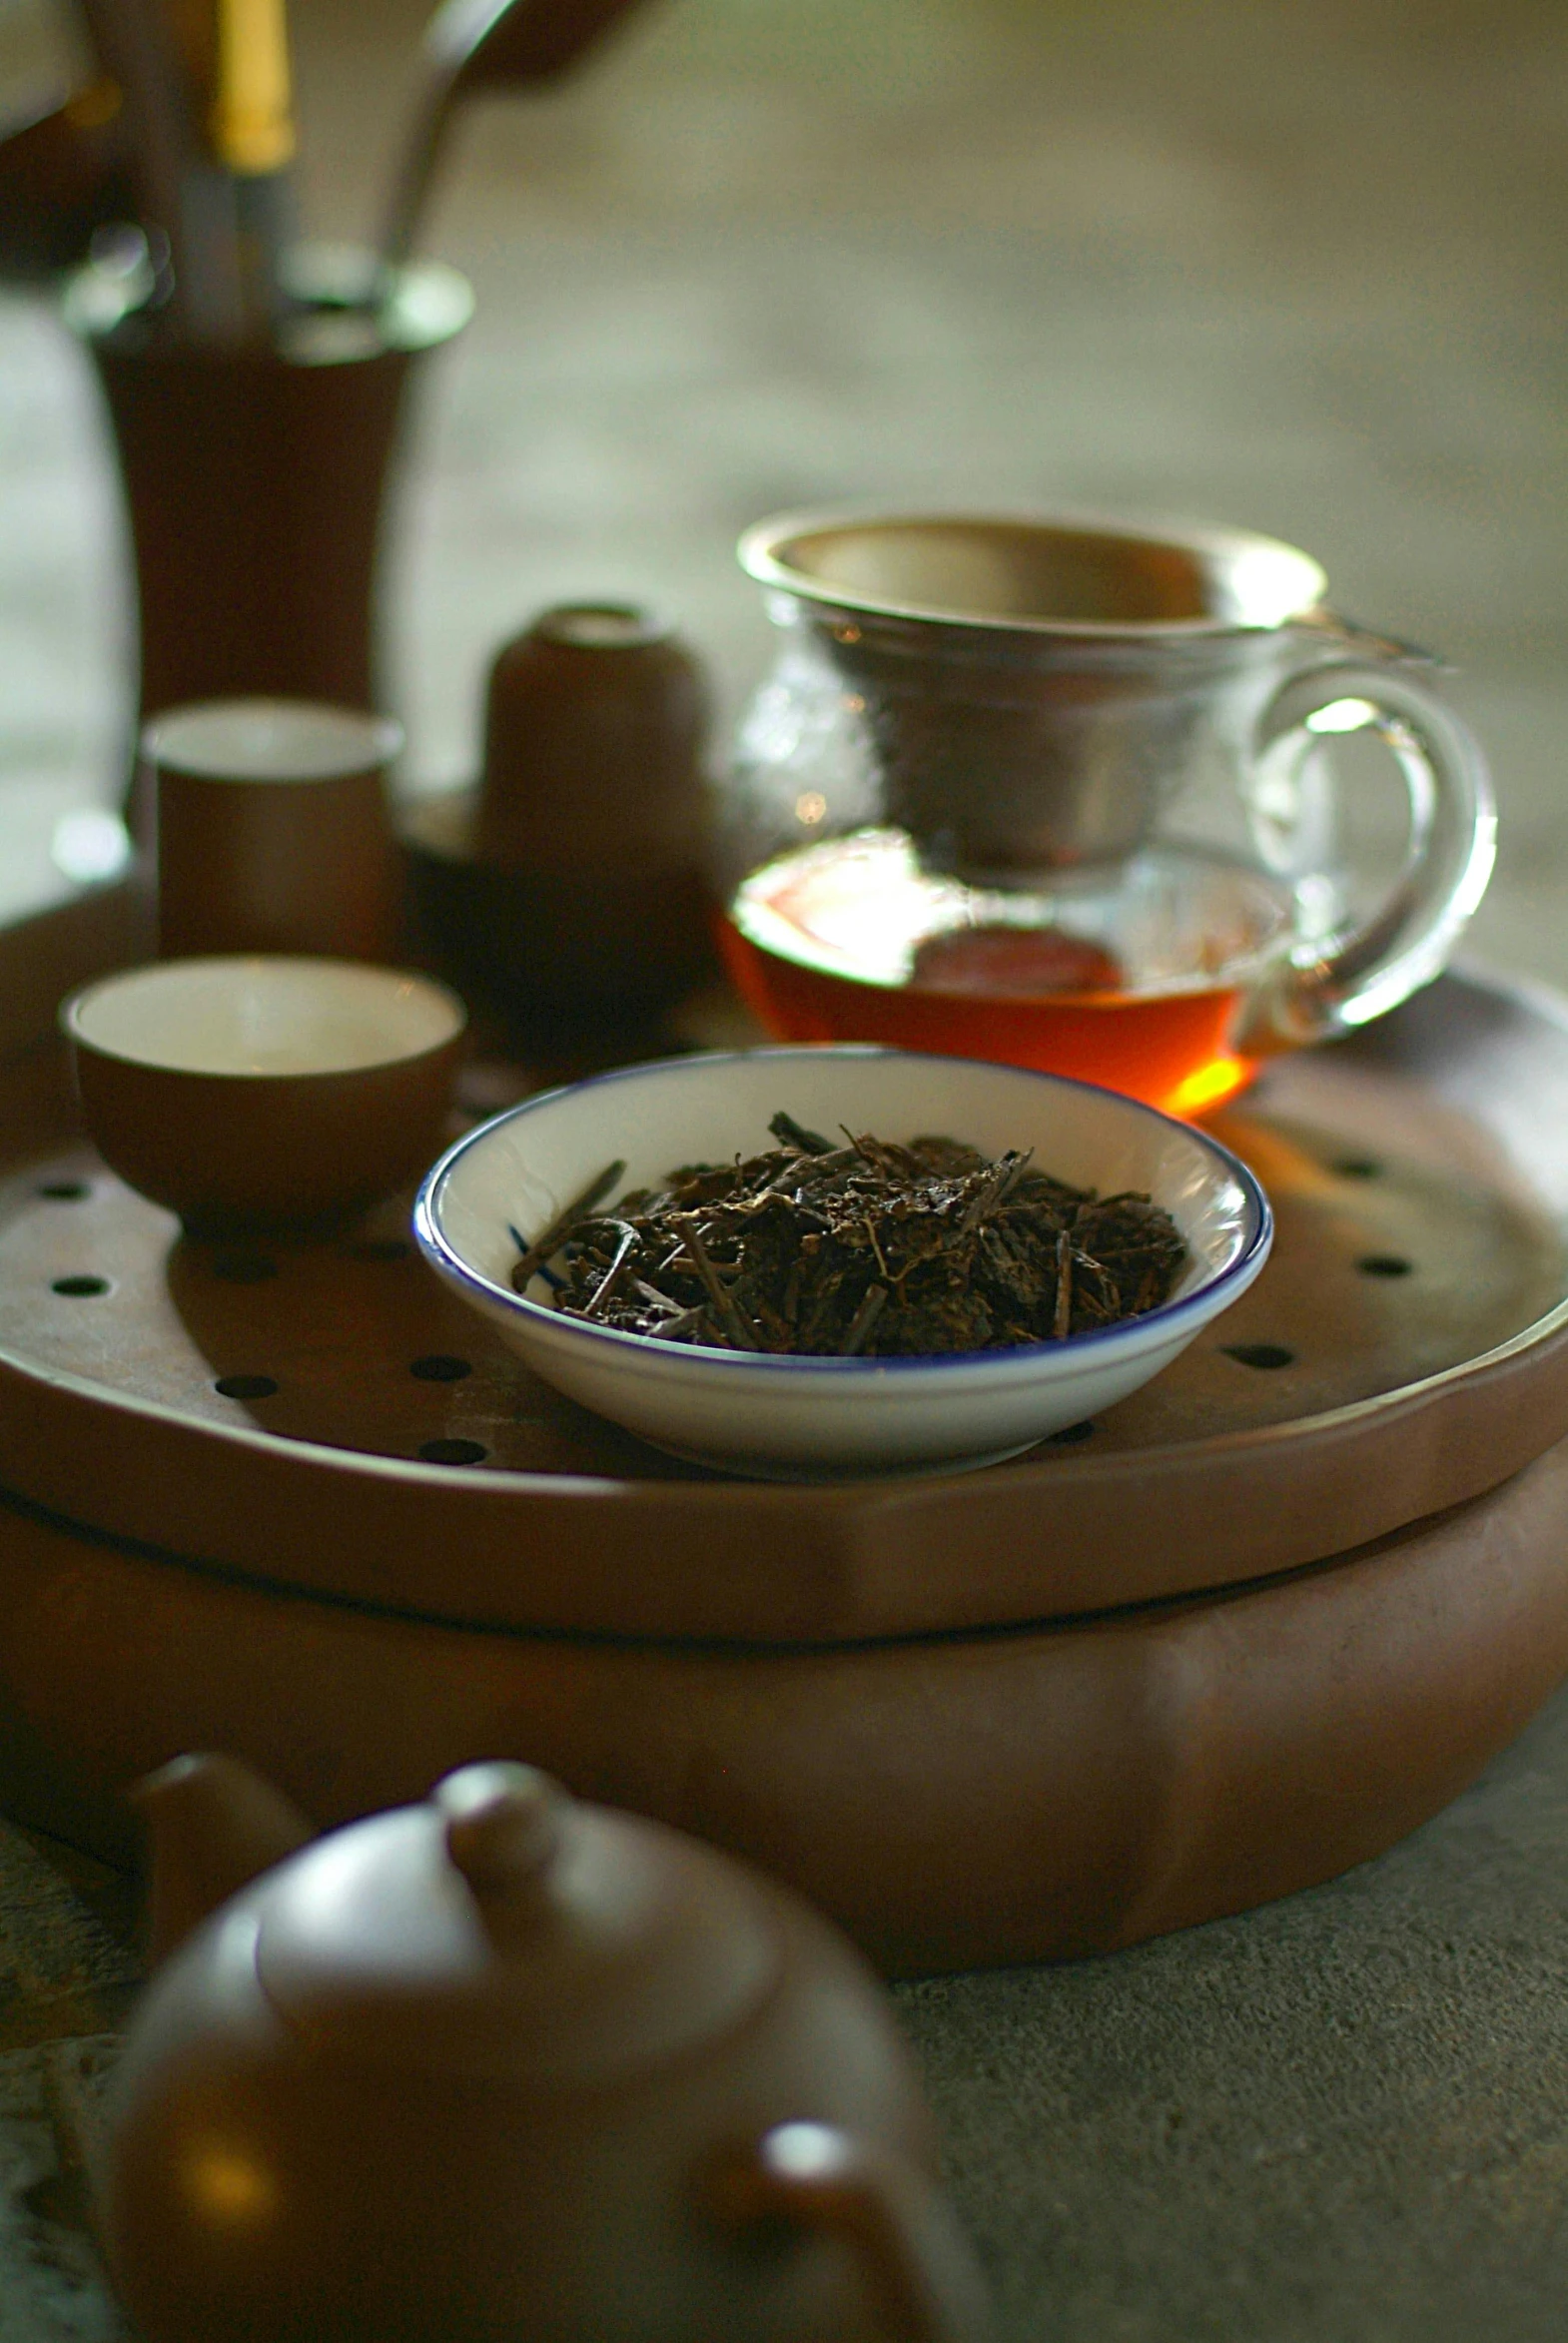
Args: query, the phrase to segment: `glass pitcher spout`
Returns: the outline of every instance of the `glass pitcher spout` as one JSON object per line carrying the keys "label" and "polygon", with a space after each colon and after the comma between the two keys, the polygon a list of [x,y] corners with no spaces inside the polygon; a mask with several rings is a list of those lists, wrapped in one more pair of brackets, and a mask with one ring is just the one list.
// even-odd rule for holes
{"label": "glass pitcher spout", "polygon": [[1438,673],[1452,672],[1451,664],[1441,653],[1366,625],[1324,606],[1295,622],[1307,639],[1319,643],[1325,651],[1335,657],[1360,658]]}

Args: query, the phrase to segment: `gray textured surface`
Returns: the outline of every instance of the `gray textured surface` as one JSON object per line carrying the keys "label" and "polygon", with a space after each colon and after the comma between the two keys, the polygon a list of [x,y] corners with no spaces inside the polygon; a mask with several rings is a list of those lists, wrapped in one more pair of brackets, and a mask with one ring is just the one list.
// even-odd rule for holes
{"label": "gray textured surface", "polygon": [[996,2279],[1004,2343],[1553,2343],[1568,2329],[1568,1695],[1560,1698],[1472,1792],[1393,1854],[1323,1889],[1100,1962],[924,1983],[901,1993],[946,2136],[959,2196]]}
{"label": "gray textured surface", "polygon": [[99,2116],[102,2087],[131,1992],[136,1966],[127,1949],[127,1903],[118,1881],[90,1860],[38,1843],[0,1821],[0,2343],[116,2343],[123,2330],[105,2289],[88,2228],[84,2162]]}
{"label": "gray textured surface", "polygon": [[[431,386],[391,576],[390,691],[411,726],[410,779],[426,785],[467,770],[483,657],[539,601],[575,591],[656,592],[714,657],[731,702],[765,656],[765,628],[729,557],[737,528],[777,504],[849,495],[1185,509],[1274,529],[1320,554],[1347,609],[1449,649],[1497,767],[1506,827],[1499,877],[1475,935],[1494,960],[1568,981],[1568,840],[1558,762],[1568,703],[1567,11],[1547,0],[669,0],[559,99],[475,118],[463,134],[430,240],[475,278],[480,318]],[[956,2183],[998,2280],[1005,2343],[1540,2343],[1568,2330],[1568,1703],[1561,1701],[1478,1789],[1406,1847],[1334,1888],[1101,1964],[924,1986],[905,1995],[949,2140]],[[38,307],[0,301],[0,912],[46,885],[48,832],[62,806],[109,793],[128,692],[114,502],[88,387],[73,354]],[[305,80],[311,217],[337,234],[368,224],[424,0],[294,0]],[[109,2331],[49,2182],[44,2109],[67,2055],[24,2041],[0,2059],[0,2343],[50,2343]]]}
{"label": "gray textured surface", "polygon": [[61,2115],[63,2089],[93,2089],[114,2051],[111,2037],[85,2037],[0,2054],[0,2337],[7,2343],[118,2343],[125,2330],[103,2281],[101,2268],[86,2225],[85,2197],[68,2128]]}

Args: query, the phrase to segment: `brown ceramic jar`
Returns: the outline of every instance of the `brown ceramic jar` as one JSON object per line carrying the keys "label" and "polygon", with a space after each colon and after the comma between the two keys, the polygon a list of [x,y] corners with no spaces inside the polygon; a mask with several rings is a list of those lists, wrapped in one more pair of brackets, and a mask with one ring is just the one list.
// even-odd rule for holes
{"label": "brown ceramic jar", "polygon": [[463,833],[413,856],[416,892],[432,946],[459,984],[493,1003],[522,1028],[592,1024],[655,1012],[713,968],[704,860],[707,799],[701,764],[708,698],[698,662],[664,622],[642,608],[612,604],[572,604],[546,610],[495,657],[486,692],[483,777],[475,796],[458,807]]}
{"label": "brown ceramic jar", "polygon": [[479,859],[507,870],[562,873],[659,871],[693,866],[705,815],[699,767],[707,718],[706,692],[696,660],[660,617],[636,605],[567,603],[547,609],[495,655],[488,679],[476,848]]}

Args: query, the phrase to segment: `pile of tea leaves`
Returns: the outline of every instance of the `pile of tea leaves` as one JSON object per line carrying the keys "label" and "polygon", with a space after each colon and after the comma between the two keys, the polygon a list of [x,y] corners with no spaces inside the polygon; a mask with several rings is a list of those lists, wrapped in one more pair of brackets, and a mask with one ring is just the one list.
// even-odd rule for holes
{"label": "pile of tea leaves", "polygon": [[1033,1168],[1031,1155],[1010,1151],[993,1160],[955,1138],[921,1137],[901,1145],[862,1135],[838,1144],[779,1114],[771,1121],[775,1150],[723,1166],[698,1165],[671,1172],[660,1188],[630,1191],[609,1209],[596,1208],[625,1171],[614,1163],[530,1245],[521,1238],[512,1281],[519,1292],[542,1270],[561,1313],[640,1335],[743,1351],[820,1356],[941,1355],[1066,1338],[1145,1313],[1167,1300],[1188,1254],[1172,1216],[1141,1192],[1099,1197]]}

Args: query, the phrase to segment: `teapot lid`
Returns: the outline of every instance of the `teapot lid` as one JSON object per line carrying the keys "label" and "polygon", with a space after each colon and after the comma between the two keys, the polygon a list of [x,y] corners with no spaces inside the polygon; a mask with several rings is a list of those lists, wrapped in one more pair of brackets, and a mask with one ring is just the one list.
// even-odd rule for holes
{"label": "teapot lid", "polygon": [[426,1803],[385,1814],[322,1838],[261,1887],[256,1959],[261,1986],[282,2020],[315,2047],[365,2059],[477,2078],[490,2076],[552,2088],[602,2085],[730,2029],[763,1997],[778,1973],[782,1948],[766,1902],[745,1872],[681,1833],[576,1801],[546,1775],[518,1764],[472,1764],[442,1780]]}

